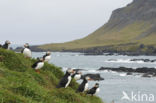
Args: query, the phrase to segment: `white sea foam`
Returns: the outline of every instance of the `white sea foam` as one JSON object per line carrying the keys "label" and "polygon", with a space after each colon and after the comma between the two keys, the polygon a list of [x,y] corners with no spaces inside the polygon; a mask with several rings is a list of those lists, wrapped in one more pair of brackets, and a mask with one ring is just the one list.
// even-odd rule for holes
{"label": "white sea foam", "polygon": [[112,59],[104,61],[105,62],[118,63],[147,63],[141,60],[135,61],[131,61],[131,59]]}
{"label": "white sea foam", "polygon": [[139,67],[132,67],[132,69],[137,69]]}
{"label": "white sea foam", "polygon": [[105,62],[106,62],[119,63],[130,63],[130,59],[114,59],[110,60],[106,60]]}
{"label": "white sea foam", "polygon": [[116,74],[118,72],[114,71],[110,71],[111,73]]}
{"label": "white sea foam", "polygon": [[119,75],[122,76],[126,76],[128,74],[124,73],[120,73]]}
{"label": "white sea foam", "polygon": [[104,73],[108,73],[110,71],[106,70],[103,70]]}

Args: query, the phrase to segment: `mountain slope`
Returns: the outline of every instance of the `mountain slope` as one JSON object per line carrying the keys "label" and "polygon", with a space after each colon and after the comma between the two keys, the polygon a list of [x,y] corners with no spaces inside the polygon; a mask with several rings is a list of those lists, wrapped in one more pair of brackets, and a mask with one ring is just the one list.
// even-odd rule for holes
{"label": "mountain slope", "polygon": [[57,83],[58,85],[59,80],[63,75],[63,73],[60,68],[50,64],[46,63],[44,67],[41,69],[41,73],[39,74],[34,71],[31,67],[31,66],[35,61],[24,57],[23,55],[19,53],[20,54],[15,53],[12,51],[0,49],[0,102],[3,103],[102,103],[102,102],[98,97],[94,97],[83,95],[82,97],[79,93],[75,93],[75,89],[77,88],[78,84],[74,81],[73,80],[70,86],[71,87],[58,89],[56,87]]}
{"label": "mountain slope", "polygon": [[113,12],[111,16],[109,21],[104,25],[94,32],[86,37],[81,39],[72,41],[71,42],[52,44],[48,44],[39,46],[38,48],[45,49],[47,49],[59,51],[68,51],[73,50],[78,51],[83,49],[84,50],[88,48],[98,47],[113,46],[113,48],[118,49],[120,48],[123,49],[126,47],[127,50],[131,50],[132,47],[137,48],[141,45],[143,45],[152,46],[156,44],[156,42],[154,38],[156,37],[156,0],[134,0],[132,3],[123,8],[120,8],[114,11]]}

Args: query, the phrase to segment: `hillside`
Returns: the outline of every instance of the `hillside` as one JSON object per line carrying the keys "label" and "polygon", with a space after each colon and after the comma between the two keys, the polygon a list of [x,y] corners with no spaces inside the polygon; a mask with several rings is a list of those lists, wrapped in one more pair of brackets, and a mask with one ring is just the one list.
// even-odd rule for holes
{"label": "hillside", "polygon": [[[108,22],[97,30],[91,34],[84,38],[77,40],[72,41],[70,42],[53,44],[49,44],[38,46],[37,48],[46,50],[59,51],[84,51],[91,50],[91,48],[101,48],[102,51],[110,50],[119,51],[143,51],[147,52],[150,48],[155,48],[156,40],[155,42],[156,34],[156,0],[134,0],[132,3],[127,5],[126,7],[120,8],[112,12],[112,14]],[[155,49],[150,51],[152,52],[156,51],[155,50]]]}
{"label": "hillside", "polygon": [[47,63],[45,65],[42,69],[40,74],[36,73],[31,67],[31,66],[35,61],[34,59],[30,60],[31,59],[26,58],[21,54],[8,50],[0,49],[0,102],[3,103],[102,103],[102,102],[98,97],[94,97],[83,95],[78,94],[80,93],[75,93],[75,89],[79,86],[78,85],[75,81],[72,81],[71,85],[67,89],[61,88],[62,89],[57,89],[55,88],[58,83],[59,79],[63,76],[63,71],[62,73],[61,68],[55,66]]}

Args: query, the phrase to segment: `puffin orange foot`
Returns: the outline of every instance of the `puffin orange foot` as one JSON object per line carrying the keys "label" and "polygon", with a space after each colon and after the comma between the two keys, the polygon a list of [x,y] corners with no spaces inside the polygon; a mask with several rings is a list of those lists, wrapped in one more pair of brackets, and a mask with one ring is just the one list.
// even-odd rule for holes
{"label": "puffin orange foot", "polygon": [[35,70],[35,71],[40,74],[40,70],[38,69]]}

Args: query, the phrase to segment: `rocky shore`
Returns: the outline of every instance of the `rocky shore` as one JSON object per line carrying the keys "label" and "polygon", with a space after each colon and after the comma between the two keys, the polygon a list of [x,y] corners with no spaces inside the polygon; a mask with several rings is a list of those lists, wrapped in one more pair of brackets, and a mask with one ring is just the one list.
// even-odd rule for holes
{"label": "rocky shore", "polygon": [[96,73],[98,74],[85,74],[84,77],[89,76],[92,80],[99,81],[103,80],[105,79],[101,77],[100,74]]}
{"label": "rocky shore", "polygon": [[[30,49],[34,52],[46,52],[48,50],[45,50],[41,49],[36,46],[30,46]],[[18,52],[22,52],[20,51],[24,48],[22,47],[18,47],[14,49],[11,50]]]}
{"label": "rocky shore", "polygon": [[145,67],[139,68],[134,69],[134,68],[120,67],[116,68],[106,67],[102,67],[97,70],[99,71],[107,70],[110,71],[122,72],[126,72],[128,76],[129,75],[132,75],[134,73],[141,73],[142,75],[142,77],[156,77],[156,69],[154,68],[149,68]]}
{"label": "rocky shore", "polygon": [[150,62],[156,62],[156,59],[151,60],[149,59],[132,59],[129,61],[137,61]]}
{"label": "rocky shore", "polygon": [[[70,50],[66,49],[56,50],[46,49],[42,49],[37,46],[39,45],[36,45],[30,46],[30,49],[34,52],[44,52],[48,51],[57,52],[77,52],[84,53],[84,55],[117,55],[115,54],[119,55],[123,55],[136,56],[143,55],[156,56],[156,48],[153,46],[146,46],[142,44],[141,44],[133,50],[129,49],[131,50],[123,50],[117,49],[120,47],[124,48],[125,47],[135,45],[134,43],[130,43],[128,44],[121,44],[116,46],[112,45],[106,46],[94,47],[90,48],[74,49]],[[22,47],[18,47],[15,49],[13,50],[18,52],[22,50]]]}

